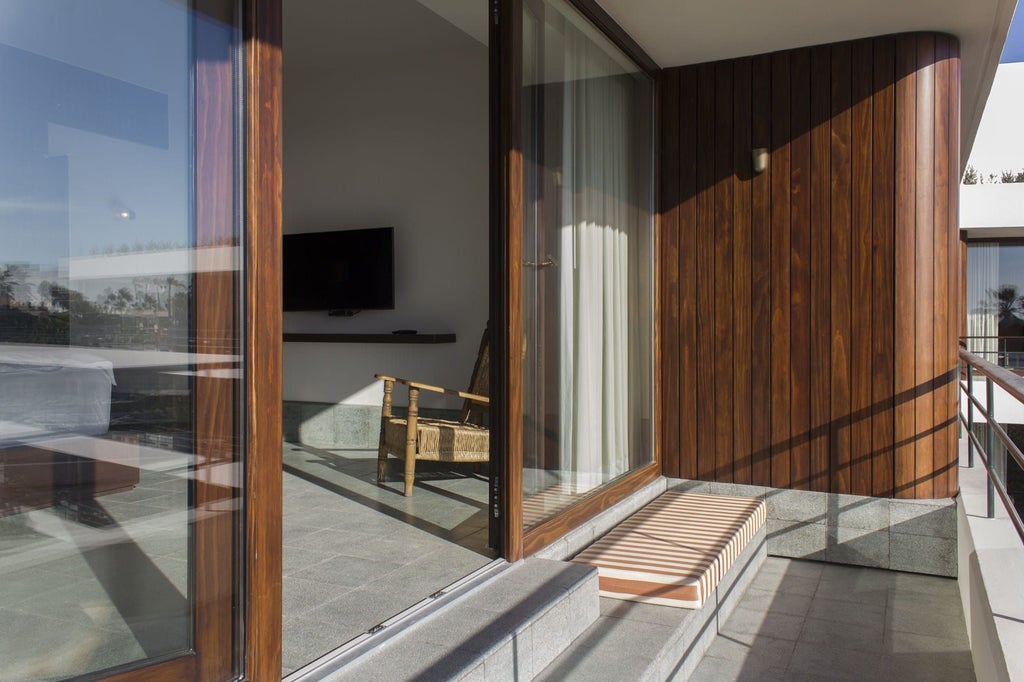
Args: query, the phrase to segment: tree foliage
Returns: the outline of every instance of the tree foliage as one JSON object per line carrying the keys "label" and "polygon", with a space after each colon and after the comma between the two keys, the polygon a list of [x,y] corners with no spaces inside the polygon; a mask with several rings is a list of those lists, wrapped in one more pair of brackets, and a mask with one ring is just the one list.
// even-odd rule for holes
{"label": "tree foliage", "polygon": [[1003,184],[1024,183],[1024,169],[1016,171],[1012,170],[1003,170],[998,173],[981,174],[973,165],[968,165],[962,179],[962,184],[966,185],[987,184]]}

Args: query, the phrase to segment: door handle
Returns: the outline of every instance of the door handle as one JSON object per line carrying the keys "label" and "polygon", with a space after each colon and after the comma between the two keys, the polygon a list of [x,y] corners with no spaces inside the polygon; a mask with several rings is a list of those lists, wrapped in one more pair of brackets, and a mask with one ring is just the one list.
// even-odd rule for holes
{"label": "door handle", "polygon": [[545,260],[539,262],[535,261],[524,261],[523,266],[527,267],[544,268],[558,265],[557,261],[550,254],[546,256]]}

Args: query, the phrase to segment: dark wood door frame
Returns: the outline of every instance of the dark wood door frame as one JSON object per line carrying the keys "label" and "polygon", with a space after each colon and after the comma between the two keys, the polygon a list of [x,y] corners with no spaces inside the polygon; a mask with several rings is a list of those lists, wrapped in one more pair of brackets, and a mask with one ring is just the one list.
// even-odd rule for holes
{"label": "dark wood door frame", "polygon": [[282,608],[282,303],[281,280],[282,212],[282,0],[245,0],[245,24],[246,222],[245,257],[247,323],[245,328],[246,386],[246,479],[245,612],[244,629],[246,679],[261,680],[279,679],[281,668]]}
{"label": "dark wood door frame", "polygon": [[523,362],[522,275],[523,163],[521,97],[522,69],[522,0],[493,0],[490,27],[490,96],[491,118],[490,150],[491,208],[490,318],[493,324],[491,369],[492,403],[491,445],[492,467],[497,473],[501,533],[500,544],[502,556],[511,562],[523,557],[522,490],[522,380]]}

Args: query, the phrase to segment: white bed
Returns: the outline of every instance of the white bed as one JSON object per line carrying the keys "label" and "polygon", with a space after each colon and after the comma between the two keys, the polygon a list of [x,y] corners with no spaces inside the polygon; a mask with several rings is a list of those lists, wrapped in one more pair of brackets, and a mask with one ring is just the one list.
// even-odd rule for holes
{"label": "white bed", "polygon": [[115,383],[112,362],[79,349],[54,348],[6,349],[0,346],[0,448],[62,434],[93,436],[106,433],[109,427],[111,396],[111,388]]}

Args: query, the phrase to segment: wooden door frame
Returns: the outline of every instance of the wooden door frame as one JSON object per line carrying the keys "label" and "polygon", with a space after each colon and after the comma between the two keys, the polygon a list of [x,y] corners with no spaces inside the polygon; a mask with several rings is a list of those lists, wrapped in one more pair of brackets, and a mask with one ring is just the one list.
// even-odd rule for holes
{"label": "wooden door frame", "polygon": [[282,623],[282,399],[282,92],[282,0],[244,0],[245,92],[245,298],[247,315],[245,329],[246,386],[245,543],[244,655],[245,679],[264,680],[279,678],[281,669]]}
{"label": "wooden door frame", "polygon": [[523,440],[522,381],[523,359],[521,350],[523,329],[522,302],[522,271],[523,169],[521,95],[522,69],[522,0],[493,0],[490,33],[490,129],[490,317],[492,321],[491,406],[492,422],[490,426],[492,469],[496,471],[498,482],[502,557],[514,562],[523,557],[522,490],[522,452]]}

